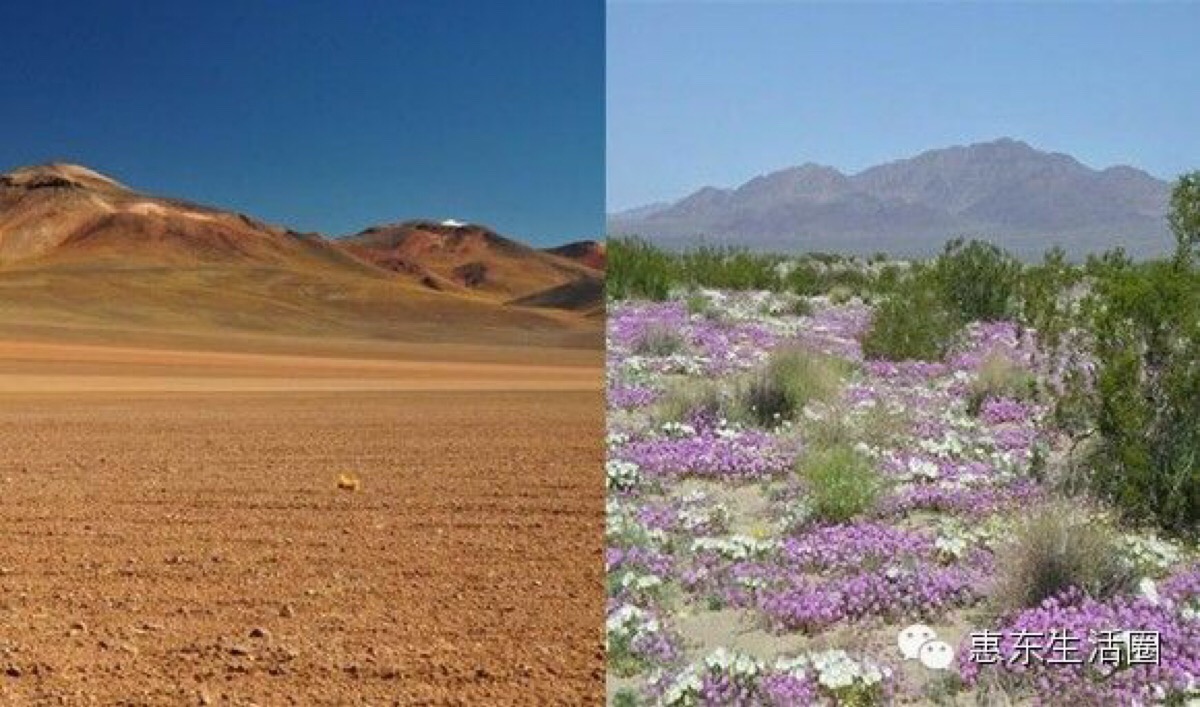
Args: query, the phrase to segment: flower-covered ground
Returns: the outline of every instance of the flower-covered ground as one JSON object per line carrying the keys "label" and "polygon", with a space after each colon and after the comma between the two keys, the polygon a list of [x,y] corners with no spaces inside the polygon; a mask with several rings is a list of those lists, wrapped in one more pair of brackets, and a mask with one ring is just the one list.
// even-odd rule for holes
{"label": "flower-covered ground", "polygon": [[[608,340],[608,601],[609,701],[616,705],[719,705],[1047,704],[1096,705],[1200,704],[1200,568],[1192,547],[1122,525],[1123,561],[1136,576],[1137,585],[1102,599],[1067,591],[1031,608],[1000,612],[992,601],[1006,543],[1017,522],[1051,495],[1042,470],[1064,451],[1046,421],[1052,407],[1046,397],[980,393],[978,382],[999,358],[1054,390],[1056,372],[1039,351],[1033,336],[1007,321],[969,325],[942,361],[865,361],[858,342],[871,323],[872,308],[856,300],[835,304],[820,296],[797,308],[793,298],[768,293],[703,291],[695,302],[621,302],[610,306]],[[846,363],[835,397],[808,403],[796,418],[765,427],[702,409],[684,419],[663,420],[663,401],[682,386],[714,386],[728,395],[783,347],[821,352]],[[866,510],[834,523],[816,513],[811,489],[795,469],[831,435],[860,454],[887,484]],[[949,670],[933,670],[903,658],[895,641],[900,628],[924,622],[958,652]],[[1157,663],[1132,654],[1122,631],[1157,632]],[[1049,640],[1053,632],[1079,637],[1070,647],[1082,662],[1059,662],[1064,645]],[[994,662],[978,650],[988,631],[997,635]],[[1105,648],[1116,653],[1109,664],[1086,660]],[[1037,631],[1048,640],[1032,646],[1027,635]]]}

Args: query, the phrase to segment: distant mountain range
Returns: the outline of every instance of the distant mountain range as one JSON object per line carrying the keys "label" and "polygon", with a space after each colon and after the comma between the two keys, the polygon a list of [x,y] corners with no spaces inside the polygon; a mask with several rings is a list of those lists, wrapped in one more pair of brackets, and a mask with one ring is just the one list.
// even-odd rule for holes
{"label": "distant mountain range", "polygon": [[756,250],[844,252],[866,254],[883,251],[896,256],[924,256],[937,252],[946,240],[959,236],[987,238],[1026,258],[1037,258],[1051,245],[1060,245],[1075,257],[1120,245],[1139,258],[1167,253],[1173,243],[1165,218],[1171,185],[1140,170],[1124,165],[1096,171],[1068,155],[1041,151],[1021,141],[1005,138],[990,142],[934,150],[848,175],[831,167],[810,163],[761,176],[733,189],[706,187],[674,203],[641,207],[608,216],[609,235],[639,235],[666,247],[681,248],[701,243],[742,245]]}

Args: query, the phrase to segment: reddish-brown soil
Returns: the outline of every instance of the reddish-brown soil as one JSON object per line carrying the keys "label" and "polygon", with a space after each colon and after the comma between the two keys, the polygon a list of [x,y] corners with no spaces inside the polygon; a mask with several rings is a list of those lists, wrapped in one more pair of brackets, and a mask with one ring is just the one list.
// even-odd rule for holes
{"label": "reddish-brown soil", "polygon": [[[603,506],[601,369],[589,364],[572,371],[538,365],[522,368],[409,366],[371,360],[209,356],[37,345],[8,346],[0,364],[0,704],[463,705],[598,704],[603,700],[602,571]],[[359,479],[358,491],[337,488],[342,474]]]}
{"label": "reddish-brown soil", "polygon": [[573,260],[595,270],[603,272],[607,267],[606,243],[597,241],[588,240],[574,242],[546,249],[546,252]]}
{"label": "reddish-brown soil", "polygon": [[582,279],[598,279],[602,273],[571,258],[559,256],[550,251],[540,251],[522,243],[508,239],[483,226],[451,226],[425,221],[413,221],[372,228],[337,241],[339,245],[379,267],[401,273],[426,272],[440,281],[485,297],[493,297],[503,302],[527,296]]}
{"label": "reddish-brown soil", "polygon": [[[18,169],[0,176],[0,323],[75,328],[111,328],[163,332],[267,334],[400,342],[482,344],[601,349],[602,344],[600,271],[501,236],[483,226],[453,226],[421,221],[374,228],[348,239],[330,239],[271,225],[232,211],[140,193],[79,165],[53,164]],[[577,284],[565,294],[556,288]],[[527,304],[512,302],[533,295]]]}

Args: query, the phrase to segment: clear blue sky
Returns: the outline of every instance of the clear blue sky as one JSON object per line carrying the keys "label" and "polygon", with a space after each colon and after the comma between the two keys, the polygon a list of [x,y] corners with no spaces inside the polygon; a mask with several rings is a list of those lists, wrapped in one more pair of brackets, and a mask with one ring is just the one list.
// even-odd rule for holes
{"label": "clear blue sky", "polygon": [[78,1],[4,3],[0,10],[0,173],[18,165],[62,159],[84,163],[143,190],[228,207],[300,229],[339,235],[377,223],[417,217],[483,221],[510,235],[545,244],[602,234],[604,199],[604,8],[602,0],[522,0],[510,3],[477,0],[150,2]]}
{"label": "clear blue sky", "polygon": [[1094,168],[1125,162],[1167,179],[1200,165],[1200,3],[923,4],[692,2],[649,3],[617,0],[608,5],[607,128],[608,208],[614,210],[680,197],[704,185],[733,186],[759,174],[810,161],[852,171],[928,149],[1010,136],[1051,151],[1068,152]]}

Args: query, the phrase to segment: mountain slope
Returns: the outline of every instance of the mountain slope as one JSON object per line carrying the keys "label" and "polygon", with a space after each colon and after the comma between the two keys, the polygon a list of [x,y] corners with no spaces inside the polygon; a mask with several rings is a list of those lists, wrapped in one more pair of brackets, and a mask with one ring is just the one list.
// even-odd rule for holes
{"label": "mountain slope", "polygon": [[606,248],[603,242],[591,240],[584,240],[565,244],[561,246],[543,249],[547,253],[574,261],[594,270],[603,272],[606,268],[607,262]]}
{"label": "mountain slope", "polygon": [[415,277],[432,287],[452,288],[501,301],[508,301],[596,275],[595,271],[568,258],[538,250],[500,235],[483,226],[453,222],[435,222],[418,220],[370,228],[352,236],[341,238],[338,242],[351,252],[382,268]]}
{"label": "mountain slope", "polygon": [[1065,154],[1043,152],[1013,139],[1002,139],[992,142],[934,150],[847,176],[830,167],[808,164],[758,177],[733,190],[707,187],[667,207],[610,215],[609,233],[640,235],[673,247],[684,246],[702,237],[713,241],[745,245],[757,249],[822,250],[919,256],[936,252],[945,240],[962,235],[989,238],[1026,257],[1036,257],[1052,245],[1059,244],[1076,256],[1120,245],[1137,256],[1166,253],[1171,243],[1164,219],[1170,185],[1127,165],[1094,170]]}
{"label": "mountain slope", "polygon": [[603,279],[599,277],[582,278],[516,299],[509,303],[520,306],[557,309],[584,313],[586,316],[593,317],[602,316],[605,287]]}
{"label": "mountain slope", "polygon": [[[17,169],[0,177],[0,328],[54,327],[96,331],[130,330],[218,335],[222,332],[403,341],[557,345],[595,347],[602,345],[599,325],[573,312],[512,306],[464,288],[439,290],[375,264],[337,241],[266,224],[247,216],[178,200],[144,195],[83,166],[58,164]],[[551,258],[510,240],[512,249]],[[544,288],[536,278],[527,294]],[[564,271],[580,268],[563,260]]]}
{"label": "mountain slope", "polygon": [[321,263],[362,272],[369,270],[367,264],[350,257],[321,238],[265,224],[247,216],[177,200],[144,195],[94,171],[74,165],[54,164],[15,170],[0,177],[0,266],[35,263],[40,266],[52,263],[84,262],[90,265],[105,262],[131,267],[148,263],[177,266],[228,263],[254,263],[280,266]]}

